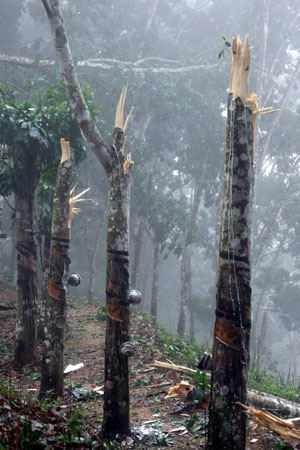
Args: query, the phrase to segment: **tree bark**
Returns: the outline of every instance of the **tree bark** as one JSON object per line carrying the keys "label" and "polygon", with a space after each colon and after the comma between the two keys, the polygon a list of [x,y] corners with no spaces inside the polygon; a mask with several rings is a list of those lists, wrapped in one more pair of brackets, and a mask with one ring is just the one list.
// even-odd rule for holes
{"label": "tree bark", "polygon": [[88,291],[87,300],[88,298],[88,303],[92,304],[94,295],[94,289],[96,273],[96,259],[97,253],[99,246],[102,226],[102,222],[99,216],[99,222],[96,234],[94,245],[92,248],[89,247],[88,242],[88,215],[87,213],[85,220],[84,236],[88,259],[89,267],[89,274]]}
{"label": "tree bark", "polygon": [[51,226],[50,230],[46,232],[44,239],[44,246],[42,266],[43,273],[41,293],[39,301],[38,328],[38,337],[39,341],[43,341],[45,337],[44,333],[46,316],[46,308],[48,292],[49,269],[50,259],[51,235]]}
{"label": "tree bark", "polygon": [[[193,200],[190,207],[190,214],[187,232],[186,233],[183,252],[180,269],[180,298],[181,302],[180,307],[180,312],[177,331],[179,335],[183,337],[186,331],[186,319],[188,308],[190,304],[191,286],[191,263],[192,251],[191,246],[193,242],[201,198],[202,192],[202,186],[204,180],[195,186]],[[192,310],[188,312],[192,317]],[[206,172],[204,168],[203,175]],[[204,165],[206,168],[206,163]]]}
{"label": "tree bark", "polygon": [[15,281],[16,265],[16,221],[14,218],[11,223],[11,228],[12,244],[11,248],[10,265],[10,271],[12,275],[13,281]]}
{"label": "tree bark", "polygon": [[129,237],[128,230],[130,178],[130,173],[124,174],[122,164],[122,153],[116,148],[115,158],[111,173],[108,178],[109,184],[108,215],[107,248],[107,256],[106,301],[107,311],[105,353],[105,382],[104,405],[104,414],[102,428],[102,435],[106,437],[118,434],[128,434],[130,430],[128,358],[121,353],[122,345],[129,340],[129,321],[130,317],[129,304]]}
{"label": "tree bark", "polygon": [[144,226],[145,226],[144,222],[144,218],[141,218],[139,222],[138,228],[138,232],[136,238],[135,237],[134,260],[132,266],[131,281],[131,285],[134,289],[138,287],[139,276],[141,261],[141,257],[143,242]]}
{"label": "tree bark", "polygon": [[[51,247],[50,252],[49,275],[44,334],[44,340],[41,369],[41,383],[39,397],[42,398],[49,397],[55,399],[62,396],[63,392],[63,376],[64,346],[65,330],[67,315],[67,293],[68,273],[70,261],[69,256],[69,239],[70,235],[69,220],[69,203],[72,178],[72,165],[69,152],[63,157],[58,169],[57,175],[56,190],[53,205],[53,210],[51,234]],[[62,141],[62,147],[67,145],[68,143]]]}
{"label": "tree bark", "polygon": [[26,179],[26,185],[27,189],[22,192],[15,192],[16,226],[17,269],[17,301],[16,324],[16,339],[14,359],[14,365],[21,367],[28,364],[34,364],[37,360],[37,338],[36,315],[37,293],[37,254],[36,231],[34,199],[35,187],[34,167],[30,155],[25,155],[20,158],[18,165],[19,170],[23,172]]}
{"label": "tree bark", "polygon": [[158,241],[155,237],[154,241],[153,260],[152,289],[151,294],[151,305],[150,312],[155,318],[156,320],[157,316],[157,311],[158,291],[159,269],[159,268],[160,246]]}
{"label": "tree bark", "polygon": [[[248,97],[248,82],[246,78],[250,63],[250,48],[247,41],[245,47],[249,51],[248,62],[242,60],[241,83],[236,82],[239,75],[234,72],[235,68],[232,64],[232,73],[231,84],[234,90],[228,96],[227,138],[225,162],[225,178],[219,253],[219,268],[217,288],[217,298],[213,350],[211,390],[211,400],[209,412],[208,442],[207,449],[212,450],[241,450],[245,448],[246,430],[246,419],[241,406],[235,403],[239,402],[245,404],[247,399],[247,377],[249,361],[249,347],[251,320],[250,228],[249,217],[251,206],[253,183],[253,132],[252,109],[241,100]],[[233,44],[233,57],[238,59],[240,48],[235,49],[236,40]]]}
{"label": "tree bark", "polygon": [[3,276],[3,268],[2,249],[2,238],[3,228],[2,230],[3,224],[3,198],[4,197],[0,196],[0,280],[2,280]]}
{"label": "tree bark", "polygon": [[190,266],[191,258],[191,250],[189,245],[185,245],[183,252],[180,268],[180,282],[181,280],[180,289],[180,296],[181,300],[180,305],[180,311],[179,315],[177,331],[180,336],[183,337],[185,333],[186,329],[186,320],[188,311],[187,310],[189,302],[190,285],[191,277],[191,271],[190,273],[191,265]]}

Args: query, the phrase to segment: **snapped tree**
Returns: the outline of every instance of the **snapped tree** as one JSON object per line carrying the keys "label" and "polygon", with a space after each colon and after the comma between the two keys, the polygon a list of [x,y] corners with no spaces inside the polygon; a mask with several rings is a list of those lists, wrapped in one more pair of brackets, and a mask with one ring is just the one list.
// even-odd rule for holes
{"label": "snapped tree", "polygon": [[70,262],[69,255],[70,219],[69,202],[72,179],[72,165],[70,157],[70,150],[69,143],[61,138],[62,157],[58,168],[52,218],[51,241],[49,264],[48,291],[45,301],[45,312],[43,348],[41,370],[41,375],[40,398],[50,397],[55,398],[63,395],[63,361],[64,333],[66,322],[66,315],[67,305],[66,301],[69,267]]}
{"label": "snapped tree", "polygon": [[224,194],[222,211],[216,307],[216,313],[213,348],[211,391],[211,400],[209,412],[209,420],[208,449],[241,450],[245,448],[246,430],[246,418],[241,406],[237,402],[245,404],[247,395],[247,377],[249,361],[249,348],[251,317],[250,223],[254,173],[254,140],[255,118],[258,113],[270,112],[269,108],[259,111],[255,93],[248,99],[248,77],[250,65],[250,48],[247,36],[243,49],[240,39],[235,36],[232,42],[230,92],[228,96]]}
{"label": "snapped tree", "polygon": [[16,237],[17,259],[17,275],[18,295],[16,319],[16,340],[14,360],[14,365],[19,366],[35,363],[37,358],[37,238],[35,208],[37,187],[46,182],[48,190],[55,175],[59,161],[57,140],[60,133],[72,134],[75,150],[75,161],[82,159],[84,146],[81,132],[66,99],[62,94],[62,86],[56,85],[50,86],[43,95],[37,96],[35,103],[21,102],[12,88],[4,84],[0,91],[0,143],[5,144],[1,148],[2,165],[0,173],[0,192],[4,197],[13,192],[15,196]]}
{"label": "snapped tree", "polygon": [[[129,306],[131,299],[129,291],[129,274],[128,270],[129,254],[128,226],[130,173],[133,162],[128,154],[125,159],[124,150],[125,132],[132,109],[124,123],[124,107],[127,88],[123,89],[117,108],[115,126],[112,137],[112,146],[105,143],[92,118],[81,91],[73,61],[63,20],[59,0],[42,0],[50,23],[55,44],[57,59],[67,91],[70,103],[74,111],[76,117],[89,145],[102,165],[106,173],[109,186],[107,244],[107,257],[106,306],[107,313],[105,355],[105,380],[104,413],[102,428],[102,435],[106,436],[129,433],[129,400],[128,357],[133,351],[133,346],[128,342],[129,336]],[[133,296],[135,301],[138,296]]]}

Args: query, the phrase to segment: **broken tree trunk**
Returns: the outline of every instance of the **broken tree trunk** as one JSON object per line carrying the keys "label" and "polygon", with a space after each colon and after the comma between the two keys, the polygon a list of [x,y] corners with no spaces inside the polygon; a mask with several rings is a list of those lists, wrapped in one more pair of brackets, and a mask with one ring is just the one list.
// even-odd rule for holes
{"label": "broken tree trunk", "polygon": [[123,116],[126,90],[123,91],[118,105],[112,145],[107,145],[95,125],[81,91],[70,49],[67,35],[64,25],[59,0],[42,0],[50,23],[55,45],[57,59],[72,107],[75,115],[89,145],[102,165],[107,175],[109,186],[109,211],[107,237],[107,270],[106,293],[107,316],[105,354],[105,380],[104,413],[102,429],[102,435],[108,437],[112,435],[129,433],[129,391],[128,366],[129,346],[126,344],[129,338],[129,283],[128,264],[129,260],[128,231],[130,168],[132,162],[128,156],[125,162],[124,153],[124,137],[130,114],[123,125]]}
{"label": "broken tree trunk", "polygon": [[247,381],[249,358],[249,345],[251,321],[250,250],[250,220],[253,183],[253,131],[252,108],[246,104],[248,100],[248,77],[250,62],[250,47],[246,36],[245,47],[242,49],[240,40],[234,37],[232,46],[231,87],[228,98],[227,139],[225,162],[225,179],[220,238],[215,327],[214,333],[210,406],[209,411],[208,441],[207,448],[211,450],[241,450],[245,448],[246,432],[246,418],[241,407],[237,402],[246,403]]}
{"label": "broken tree trunk", "polygon": [[127,124],[127,120],[123,126],[124,105],[126,94],[125,88],[121,95],[117,109],[115,128],[113,134],[113,147],[114,151],[111,169],[108,173],[109,188],[108,209],[107,252],[106,268],[107,272],[106,285],[106,307],[107,313],[105,351],[105,377],[104,414],[102,428],[102,436],[114,435],[117,433],[126,434],[130,431],[129,402],[129,384],[128,355],[126,349],[129,339],[130,312],[129,307],[130,302],[129,281],[129,216],[130,194],[130,168],[132,162],[129,156],[125,162],[124,155],[124,134]]}
{"label": "broken tree trunk", "polygon": [[244,48],[242,48],[240,39],[234,36],[231,55],[231,69],[230,92],[228,97],[224,195],[222,211],[216,307],[216,313],[213,348],[211,391],[207,449],[241,450],[245,448],[246,430],[246,419],[241,406],[237,402],[245,404],[246,400],[251,316],[250,224],[253,178],[255,118],[257,114],[273,112],[271,107],[259,111],[255,93],[248,99],[248,77],[250,65],[250,47],[246,36]]}
{"label": "broken tree trunk", "polygon": [[23,173],[27,189],[22,191],[15,191],[16,227],[17,271],[17,301],[16,324],[16,338],[14,358],[14,365],[21,367],[28,364],[34,364],[37,360],[37,338],[36,315],[37,291],[37,248],[34,198],[35,188],[35,171],[32,156],[29,154],[23,155],[22,151],[19,152],[21,156],[18,162],[18,169]]}
{"label": "broken tree trunk", "polygon": [[48,291],[46,301],[46,308],[44,334],[44,340],[41,369],[41,383],[39,397],[43,398],[47,397],[55,399],[62,396],[63,392],[63,376],[64,344],[67,309],[67,293],[68,273],[70,261],[69,258],[69,239],[70,235],[69,220],[69,203],[72,178],[72,165],[70,157],[70,152],[69,143],[61,139],[62,155],[61,161],[58,168],[55,195],[53,205],[53,209],[51,233],[51,241],[49,269]]}

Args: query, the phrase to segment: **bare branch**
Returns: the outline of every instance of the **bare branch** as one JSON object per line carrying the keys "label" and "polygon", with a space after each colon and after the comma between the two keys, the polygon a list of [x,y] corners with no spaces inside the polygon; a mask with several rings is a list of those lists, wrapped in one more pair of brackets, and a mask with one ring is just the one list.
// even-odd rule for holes
{"label": "bare branch", "polygon": [[[60,7],[59,0],[42,0],[48,16],[55,45],[57,59],[67,91],[70,104],[89,145],[106,171],[110,164],[109,148],[105,143],[100,133],[92,120],[89,109],[86,103],[81,90],[71,53],[69,45],[68,38],[63,21]],[[46,64],[44,60],[44,65]]]}
{"label": "bare branch", "polygon": [[[185,65],[184,62],[178,61],[166,60],[161,58],[149,57],[133,62],[123,61],[105,58],[101,59],[90,59],[77,61],[76,66],[82,68],[98,69],[107,72],[117,69],[125,74],[133,73],[142,75],[146,72],[172,74],[206,70],[206,71],[213,70],[217,70],[221,67],[220,63],[214,64],[205,64]],[[55,60],[37,60],[30,58],[18,56],[11,56],[3,54],[0,54],[0,63],[7,63],[24,67],[37,67],[46,68],[55,66]],[[164,63],[166,65],[170,64],[172,67],[154,67],[150,66],[144,67],[139,66],[147,60],[153,63],[158,62]]]}

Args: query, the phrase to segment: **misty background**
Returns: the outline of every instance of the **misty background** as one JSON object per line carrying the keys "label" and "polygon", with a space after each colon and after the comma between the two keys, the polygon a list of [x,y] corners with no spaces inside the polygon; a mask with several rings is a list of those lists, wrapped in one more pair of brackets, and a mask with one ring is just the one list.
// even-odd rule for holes
{"label": "misty background", "polygon": [[[75,62],[91,61],[76,67],[81,81],[90,84],[98,110],[96,121],[108,143],[113,129],[115,108],[123,87],[128,81],[127,108],[136,107],[127,131],[126,148],[134,162],[131,202],[130,231],[131,288],[142,291],[142,311],[149,313],[152,295],[157,295],[158,321],[165,323],[169,330],[176,333],[180,309],[180,269],[193,205],[198,201],[195,232],[189,244],[191,259],[189,274],[187,321],[186,333],[209,347],[212,341],[218,256],[219,229],[222,199],[226,128],[226,102],[229,84],[230,64],[225,38],[230,42],[234,31],[243,37],[248,33],[252,51],[249,93],[254,92],[258,94],[260,108],[269,107],[281,110],[276,113],[259,117],[256,124],[255,191],[253,202],[252,269],[252,309],[251,364],[253,368],[272,370],[299,382],[300,322],[300,215],[299,211],[300,163],[300,130],[299,111],[300,89],[300,5],[298,1],[262,0],[242,1],[178,0],[88,0],[62,0],[63,13]],[[5,81],[17,90],[22,101],[31,100],[35,92],[41,92],[61,79],[56,65],[41,64],[43,60],[55,61],[54,46],[41,0],[11,0],[0,4],[0,81]],[[87,148],[86,160],[75,169],[74,181],[78,192],[90,186],[89,202],[82,204],[82,212],[73,219],[71,234],[71,272],[80,272],[82,280],[80,287],[70,289],[70,295],[105,304],[106,209],[107,187],[105,172]],[[15,269],[13,196],[4,205],[3,241],[2,275],[8,281],[13,281]]]}

